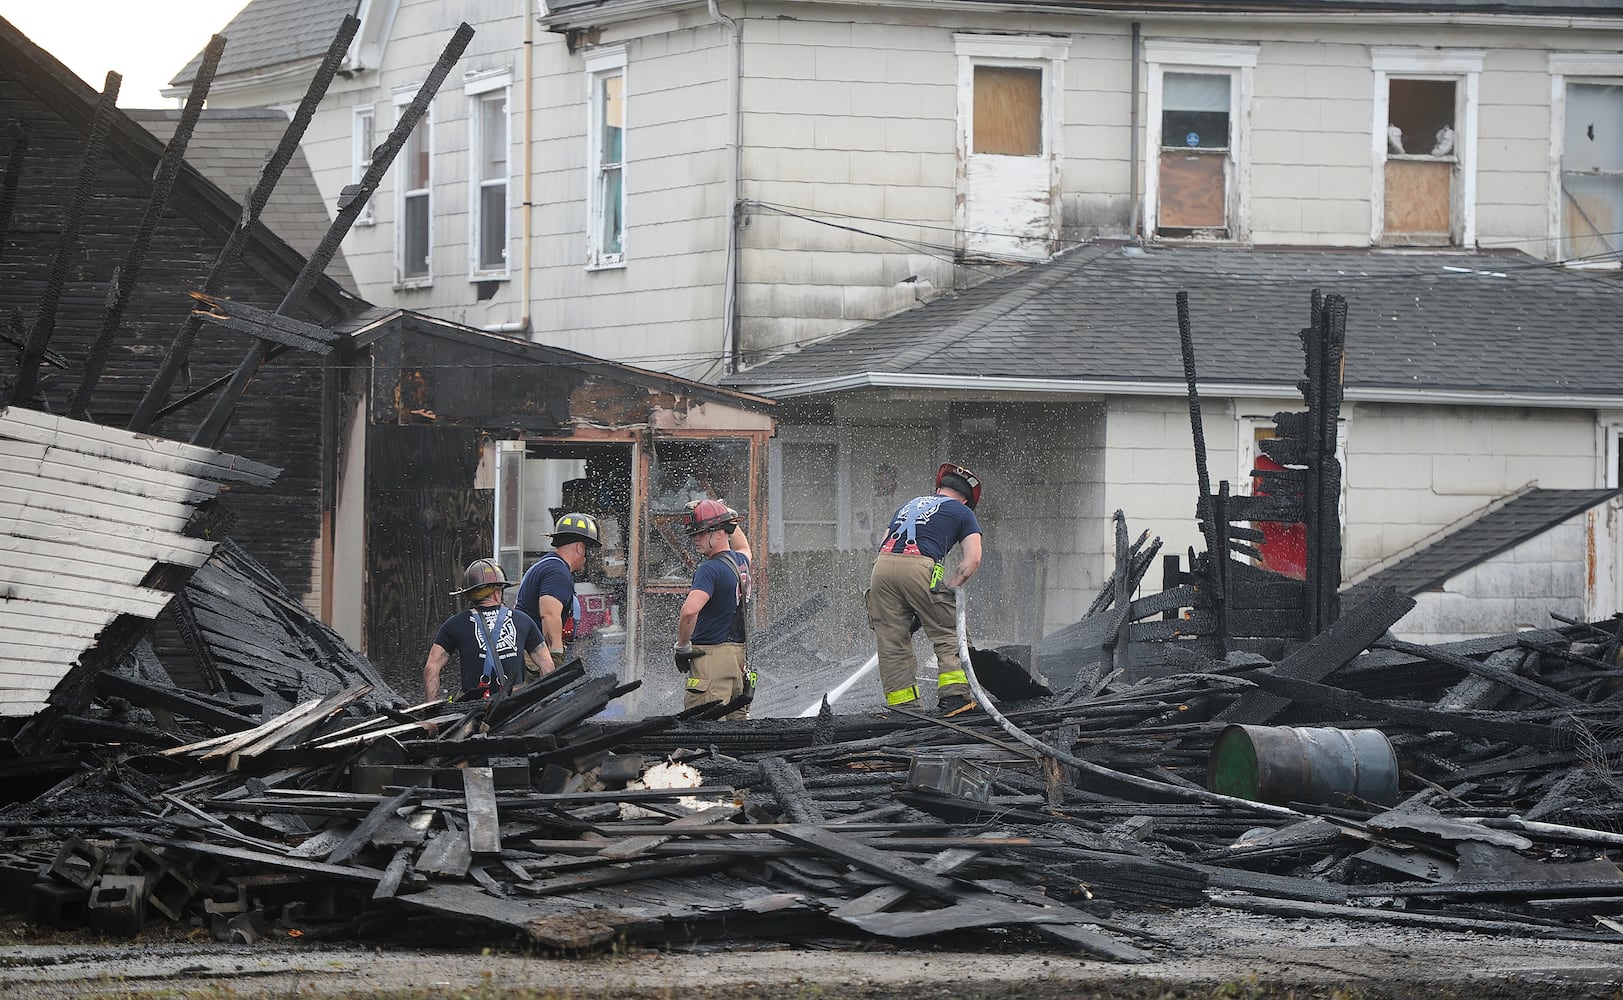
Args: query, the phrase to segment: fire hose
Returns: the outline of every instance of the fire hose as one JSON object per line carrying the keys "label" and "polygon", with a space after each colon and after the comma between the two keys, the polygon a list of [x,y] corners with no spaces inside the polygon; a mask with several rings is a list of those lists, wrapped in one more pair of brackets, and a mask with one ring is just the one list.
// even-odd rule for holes
{"label": "fire hose", "polygon": [[1042,754],[1093,776],[1140,790],[1183,800],[1240,809],[1286,818],[1305,818],[1303,814],[1288,808],[1220,794],[1201,788],[1192,788],[1149,779],[1119,771],[1078,758],[1071,754],[1045,743],[1019,729],[998,710],[980,684],[972,664],[967,629],[967,610],[963,586],[952,587],[956,606],[956,628],[959,652],[968,683],[977,703],[1010,737]]}

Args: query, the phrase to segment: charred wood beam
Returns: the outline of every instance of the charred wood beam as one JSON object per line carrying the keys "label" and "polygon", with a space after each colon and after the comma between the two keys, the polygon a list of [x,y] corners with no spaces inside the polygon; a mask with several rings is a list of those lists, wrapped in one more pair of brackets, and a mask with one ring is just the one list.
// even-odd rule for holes
{"label": "charred wood beam", "polygon": [[18,125],[6,162],[4,182],[0,182],[0,260],[4,259],[5,242],[13,221],[22,170],[32,138],[32,127],[30,122],[23,120]]}
{"label": "charred wood beam", "polygon": [[1179,291],[1175,298],[1180,346],[1187,389],[1199,498],[1197,508],[1197,518],[1203,518],[1210,491],[1210,481],[1201,412],[1196,377],[1196,364],[1187,291]]}
{"label": "charred wood beam", "polygon": [[[1288,679],[1311,681],[1323,680],[1366,649],[1415,606],[1414,599],[1390,587],[1382,587],[1342,618],[1301,647],[1291,653],[1275,668],[1274,675]],[[1288,700],[1272,693],[1257,691],[1243,696],[1217,716],[1217,720],[1233,723],[1263,724],[1274,718],[1290,704]]]}
{"label": "charred wood beam", "polygon": [[121,266],[114,270],[109,291],[109,300],[98,335],[89,349],[79,383],[70,404],[68,414],[75,419],[86,419],[90,397],[99,380],[135,288],[139,282],[157,226],[167,207],[171,193],[226,43],[224,36],[215,34],[207,45],[180,119],[153,176],[151,191],[135,237]]}
{"label": "charred wood beam", "polygon": [[118,674],[104,671],[96,674],[92,683],[105,695],[121,697],[142,707],[157,707],[229,732],[240,732],[256,726],[255,720],[234,712],[220,708],[179,689],[160,687]]}
{"label": "charred wood beam", "polygon": [[1502,684],[1545,703],[1562,708],[1582,708],[1586,703],[1530,678],[1525,678],[1508,670],[1433,647],[1415,644],[1389,637],[1378,644],[1383,647],[1457,668],[1468,673]]}
{"label": "charred wood beam", "polygon": [[63,218],[57,246],[46,277],[43,295],[19,362],[17,375],[8,402],[26,406],[34,397],[39,368],[54,331],[57,311],[64,289],[70,264],[79,247],[82,226],[99,170],[103,150],[116,110],[116,102],[122,79],[119,73],[109,71],[107,75],[82,155],[78,179]]}
{"label": "charred wood beam", "polygon": [[243,303],[223,299],[202,293],[193,293],[193,297],[208,307],[193,312],[207,322],[266,341],[324,356],[330,353],[338,335],[318,325],[306,323]]}
{"label": "charred wood beam", "polygon": [[[459,26],[411,103],[402,109],[395,127],[386,141],[373,151],[371,163],[350,200],[340,208],[333,223],[276,310],[279,315],[289,315],[299,307],[320,278],[360,213],[429,106],[442,83],[471,40],[475,31],[465,22]],[[237,404],[255,373],[271,356],[271,348],[259,340],[246,354],[215,404],[193,436],[192,443],[212,447],[220,441]]]}
{"label": "charred wood beam", "polygon": [[[347,53],[351,42],[360,25],[359,19],[351,15],[342,22],[308,89],[277,146],[262,168],[257,180],[244,199],[242,216],[222,248],[203,285],[202,292],[218,292],[226,276],[235,270],[264,208],[288,164],[299,148],[299,143]],[[185,366],[202,320],[188,315],[128,425],[130,431],[146,431],[165,410],[163,406],[175,379]]]}

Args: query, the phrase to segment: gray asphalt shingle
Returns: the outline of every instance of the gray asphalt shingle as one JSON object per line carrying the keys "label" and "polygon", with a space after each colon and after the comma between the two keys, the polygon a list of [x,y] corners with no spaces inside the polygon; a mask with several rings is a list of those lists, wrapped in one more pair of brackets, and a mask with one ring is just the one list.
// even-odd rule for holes
{"label": "gray asphalt shingle", "polygon": [[[186,159],[203,175],[237,201],[242,202],[258,178],[261,169],[287,128],[288,116],[277,110],[205,110],[188,145]],[[301,148],[288,164],[261,215],[262,223],[291,247],[308,257],[317,247],[330,226],[330,219],[307,161]],[[166,144],[178,126],[180,111],[133,109],[125,114]],[[356,286],[340,249],[326,269],[327,275],[353,292]]]}
{"label": "gray asphalt shingle", "polygon": [[1384,585],[1411,595],[1430,589],[1501,553],[1535,537],[1619,492],[1614,489],[1540,489],[1534,488],[1414,553],[1342,590],[1342,607],[1352,607]]}
{"label": "gray asphalt shingle", "polygon": [[[356,12],[359,0],[253,0],[220,31],[228,39],[216,76],[269,67],[324,55],[345,16]],[[201,64],[202,54],[201,50],[170,81],[171,87],[190,84]]]}
{"label": "gray asphalt shingle", "polygon": [[1297,334],[1307,321],[1312,290],[1340,294],[1348,300],[1346,386],[1521,393],[1623,395],[1623,363],[1617,318],[1623,291],[1617,272],[1580,271],[1547,264],[1524,254],[1158,246],[1132,257],[1111,245],[1091,245],[804,348],[726,379],[738,386],[773,387],[867,373],[1182,383],[1174,294],[1187,290],[1201,381],[1293,386],[1302,376]]}

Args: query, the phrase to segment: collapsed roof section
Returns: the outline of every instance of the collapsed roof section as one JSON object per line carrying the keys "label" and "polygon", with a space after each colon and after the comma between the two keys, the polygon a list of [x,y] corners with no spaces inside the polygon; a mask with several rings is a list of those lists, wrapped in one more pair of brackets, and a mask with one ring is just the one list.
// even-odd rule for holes
{"label": "collapsed roof section", "polygon": [[198,537],[197,516],[226,483],[270,484],[280,470],[217,451],[14,407],[0,410],[0,480],[8,495],[0,505],[0,546],[7,554],[0,566],[0,631],[8,638],[0,648],[0,718],[28,717],[41,710],[73,666],[88,661],[120,617],[149,623],[165,608],[190,571],[204,564],[217,543]]}

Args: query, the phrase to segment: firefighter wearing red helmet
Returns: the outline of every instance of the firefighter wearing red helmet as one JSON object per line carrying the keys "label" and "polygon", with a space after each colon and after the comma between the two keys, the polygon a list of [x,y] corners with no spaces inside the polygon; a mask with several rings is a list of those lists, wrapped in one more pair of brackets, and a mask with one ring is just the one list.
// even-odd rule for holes
{"label": "firefighter wearing red helmet", "polygon": [[[950,461],[937,468],[934,493],[907,501],[894,514],[873,567],[866,599],[870,624],[876,634],[879,670],[887,706],[906,706],[919,699],[911,632],[921,626],[934,647],[938,664],[938,713],[949,717],[976,709],[958,648],[955,598],[951,588],[960,587],[976,573],[982,560],[982,532],[974,511],[981,497],[981,482],[973,472]],[[957,570],[948,579],[943,561],[953,546],[962,548]]]}
{"label": "firefighter wearing red helmet", "polygon": [[749,698],[753,697],[755,676],[746,663],[746,614],[751,584],[751,547],[735,512],[722,501],[707,498],[690,504],[683,525],[700,557],[690,589],[680,609],[677,640],[672,649],[677,668],[685,674],[684,709],[711,703],[728,703],[743,698],[742,706],[723,718],[731,720],[747,718]]}
{"label": "firefighter wearing red helmet", "polygon": [[457,700],[487,697],[494,691],[509,689],[524,680],[523,661],[527,659],[536,674],[552,667],[541,655],[542,634],[527,615],[511,613],[503,604],[503,592],[511,585],[500,568],[492,559],[477,559],[468,565],[463,574],[463,587],[450,593],[466,600],[471,607],[446,619],[437,631],[423,670],[426,701],[438,701],[441,691],[441,673],[455,651],[460,662],[457,683],[450,689]]}

